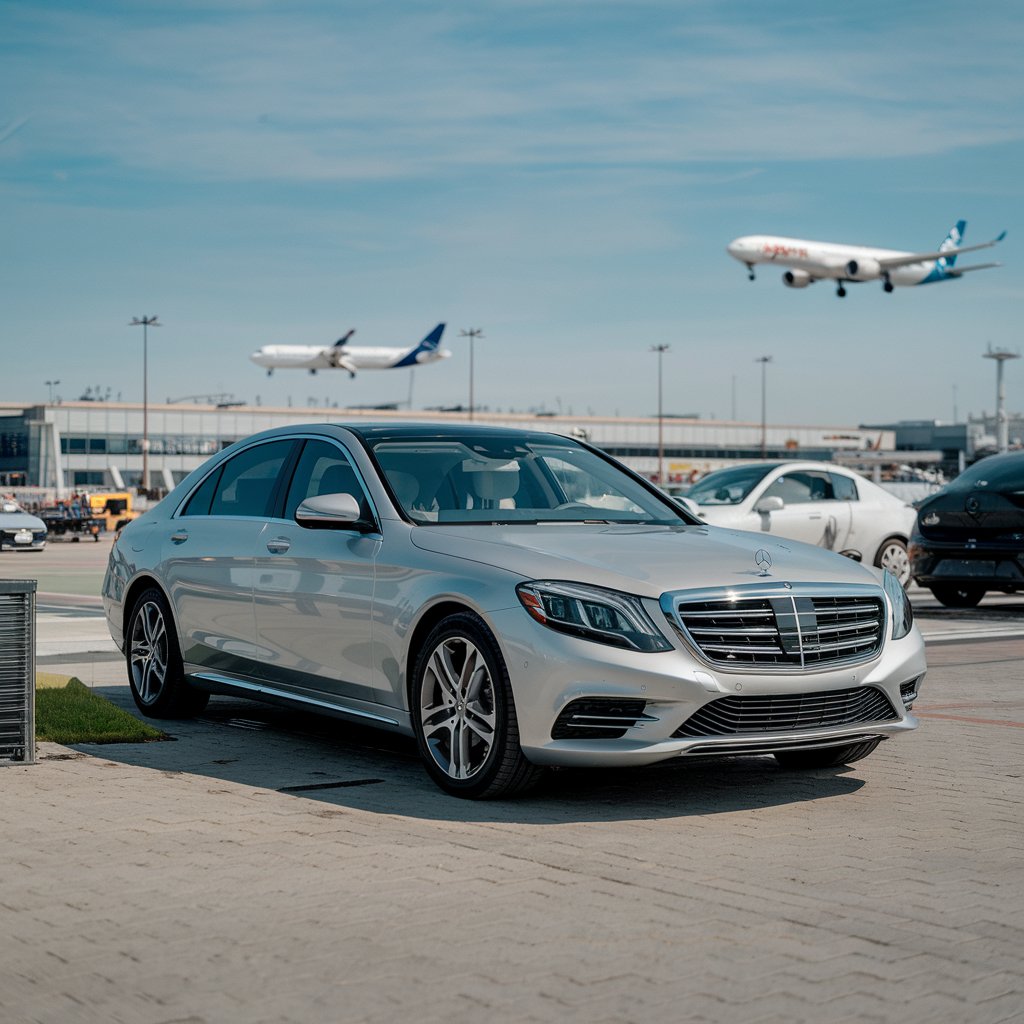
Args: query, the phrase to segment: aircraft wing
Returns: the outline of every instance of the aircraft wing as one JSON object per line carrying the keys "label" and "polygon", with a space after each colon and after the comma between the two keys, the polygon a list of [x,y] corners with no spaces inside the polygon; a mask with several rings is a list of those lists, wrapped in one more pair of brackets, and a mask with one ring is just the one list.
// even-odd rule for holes
{"label": "aircraft wing", "polygon": [[883,270],[888,270],[919,263],[927,262],[945,257],[954,256],[991,247],[1002,241],[1007,234],[1004,230],[1000,235],[990,241],[971,246],[938,250],[933,252],[909,254],[904,256],[878,259],[878,263]]}
{"label": "aircraft wing", "polygon": [[951,268],[946,268],[944,272],[949,277],[958,277],[967,272],[998,267],[1003,265],[998,262],[987,263],[967,266],[955,266]]}

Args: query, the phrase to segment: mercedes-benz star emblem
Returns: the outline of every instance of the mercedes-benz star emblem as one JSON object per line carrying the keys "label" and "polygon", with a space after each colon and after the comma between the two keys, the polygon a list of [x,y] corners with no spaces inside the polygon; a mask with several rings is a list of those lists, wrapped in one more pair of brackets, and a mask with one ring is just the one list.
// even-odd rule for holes
{"label": "mercedes-benz star emblem", "polygon": [[758,549],[755,553],[755,562],[760,571],[760,576],[765,576],[770,575],[768,571],[772,564],[772,559],[768,551],[764,549]]}

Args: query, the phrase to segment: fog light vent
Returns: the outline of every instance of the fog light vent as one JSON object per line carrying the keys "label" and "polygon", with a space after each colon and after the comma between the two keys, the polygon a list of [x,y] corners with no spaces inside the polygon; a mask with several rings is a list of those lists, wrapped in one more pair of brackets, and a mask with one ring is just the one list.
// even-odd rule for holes
{"label": "fog light vent", "polygon": [[592,697],[577,699],[569,703],[558,716],[551,733],[552,739],[597,739],[620,738],[641,719],[645,719],[644,712],[646,701],[637,699],[624,699]]}
{"label": "fog light vent", "polygon": [[917,691],[920,678],[921,677],[900,685],[900,693],[903,704],[906,709],[911,708],[918,695]]}

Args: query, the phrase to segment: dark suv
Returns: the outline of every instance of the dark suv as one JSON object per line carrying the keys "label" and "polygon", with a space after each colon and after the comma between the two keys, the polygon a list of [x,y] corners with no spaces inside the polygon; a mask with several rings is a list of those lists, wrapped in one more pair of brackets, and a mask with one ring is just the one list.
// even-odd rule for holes
{"label": "dark suv", "polygon": [[920,584],[928,588],[942,604],[951,607],[974,607],[989,589],[1009,593],[1024,589],[1024,455],[1023,451],[986,457],[970,467],[948,485],[921,503],[909,547],[912,577]]}

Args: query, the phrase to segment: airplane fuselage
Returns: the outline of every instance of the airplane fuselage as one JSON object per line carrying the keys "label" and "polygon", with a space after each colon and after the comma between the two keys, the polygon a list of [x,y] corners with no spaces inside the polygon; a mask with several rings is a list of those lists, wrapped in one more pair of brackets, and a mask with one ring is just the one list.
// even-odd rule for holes
{"label": "airplane fuselage", "polygon": [[[912,252],[872,247],[850,245],[778,236],[754,235],[737,238],[726,248],[730,255],[746,265],[775,264],[781,267],[805,271],[814,278],[842,281],[858,281],[878,279],[881,275],[876,265],[880,266],[882,260],[912,257]],[[888,271],[888,278],[894,286],[912,286],[941,279],[945,276],[937,265],[938,260],[926,260],[897,267]],[[850,263],[856,263],[858,274],[850,274]]]}
{"label": "airplane fuselage", "polygon": [[[253,362],[268,369],[319,369],[348,368],[349,362],[356,370],[388,369],[396,367],[408,353],[408,349],[385,347],[346,347],[344,351],[345,364],[333,360],[331,347],[311,345],[290,345],[281,344],[264,346],[249,357]],[[438,349],[433,351],[423,351],[416,354],[414,362],[419,365],[451,357],[449,350]]]}
{"label": "airplane fuselage", "polygon": [[801,289],[820,280],[835,280],[837,296],[845,296],[845,283],[880,281],[885,291],[890,293],[897,286],[913,286],[957,279],[967,273],[1000,265],[996,263],[957,265],[957,255],[989,248],[1004,240],[1005,231],[990,241],[965,247],[961,244],[967,221],[959,220],[952,226],[937,251],[913,252],[780,236],[758,235],[743,236],[732,241],[727,247],[728,254],[745,265],[753,281],[755,265],[774,264],[786,268],[781,278],[787,287]]}

